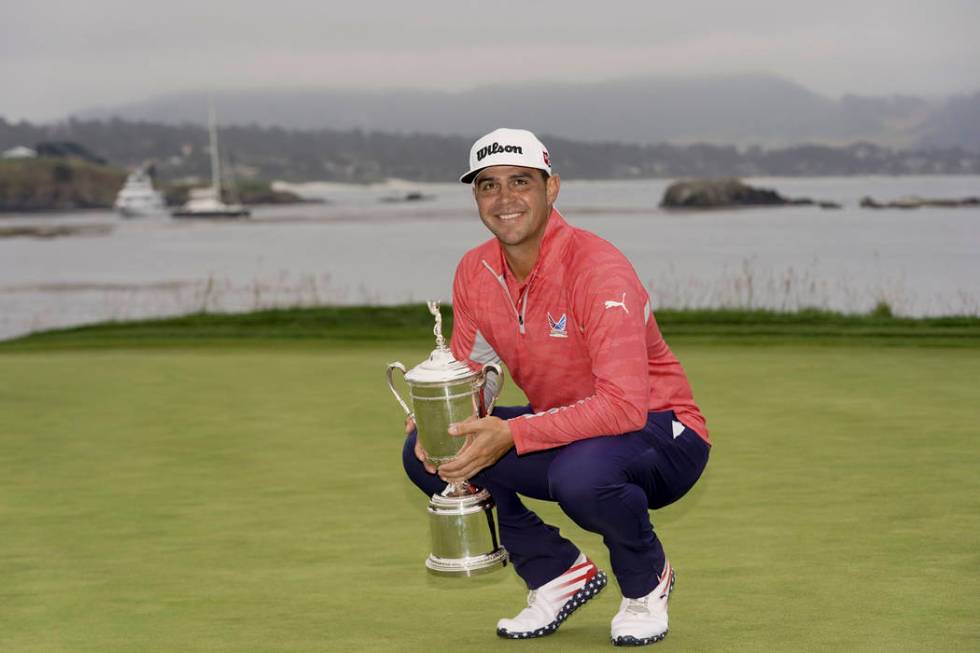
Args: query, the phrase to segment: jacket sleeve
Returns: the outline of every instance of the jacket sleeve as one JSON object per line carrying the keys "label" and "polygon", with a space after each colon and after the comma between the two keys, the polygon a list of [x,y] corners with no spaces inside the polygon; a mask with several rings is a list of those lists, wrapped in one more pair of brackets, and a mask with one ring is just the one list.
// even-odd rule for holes
{"label": "jacket sleeve", "polygon": [[515,418],[509,421],[518,454],[561,446],[577,440],[604,435],[617,435],[640,429],[646,423],[650,388],[646,333],[649,316],[649,303],[647,294],[629,263],[624,260],[619,265],[594,271],[572,287],[572,301],[577,320],[582,328],[592,365],[594,393],[573,404]]}
{"label": "jacket sleeve", "polygon": [[[464,260],[457,268],[453,284],[453,327],[450,348],[455,358],[466,363],[473,370],[479,370],[487,363],[501,364],[501,360],[479,329],[470,303],[467,296],[464,274]],[[489,375],[483,396],[484,406],[489,405],[490,400],[499,394],[502,385],[497,375]]]}

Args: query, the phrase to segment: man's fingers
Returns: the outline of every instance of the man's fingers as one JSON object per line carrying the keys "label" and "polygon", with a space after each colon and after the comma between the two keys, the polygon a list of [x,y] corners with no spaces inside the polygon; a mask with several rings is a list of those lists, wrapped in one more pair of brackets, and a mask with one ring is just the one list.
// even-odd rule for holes
{"label": "man's fingers", "polygon": [[460,472],[467,466],[467,461],[464,459],[460,459],[458,457],[441,465],[438,471],[443,478],[451,477],[455,478],[459,476]]}
{"label": "man's fingers", "polygon": [[479,427],[480,418],[472,416],[463,421],[450,424],[448,430],[449,434],[455,436],[464,436],[477,431]]}
{"label": "man's fingers", "polygon": [[405,425],[405,433],[410,434],[414,429],[415,431],[416,425],[414,419],[410,417],[407,417]]}
{"label": "man's fingers", "polygon": [[440,468],[440,475],[443,480],[450,481],[456,481],[467,480],[476,475],[476,473],[480,471],[481,467],[475,464],[471,464],[453,472],[443,472],[442,468]]}
{"label": "man's fingers", "polygon": [[420,442],[416,440],[414,452],[418,460],[423,463],[423,467],[428,473],[433,474],[438,470],[429,462],[427,454]]}
{"label": "man's fingers", "polygon": [[482,469],[488,465],[484,462],[486,455],[474,445],[468,455],[463,456],[459,455],[452,460],[447,462],[440,466],[439,471],[440,476],[445,480],[464,480],[470,478]]}

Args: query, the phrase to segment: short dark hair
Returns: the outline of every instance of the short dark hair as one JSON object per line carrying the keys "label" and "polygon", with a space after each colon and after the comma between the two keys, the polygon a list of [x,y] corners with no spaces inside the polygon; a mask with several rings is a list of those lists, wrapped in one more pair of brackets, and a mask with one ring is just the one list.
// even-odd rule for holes
{"label": "short dark hair", "polygon": [[[539,171],[541,175],[544,182],[546,183],[550,176],[551,176],[546,170],[538,168],[534,168]],[[482,170],[474,174],[474,176],[470,183],[472,184],[476,184],[478,180],[479,174]]]}

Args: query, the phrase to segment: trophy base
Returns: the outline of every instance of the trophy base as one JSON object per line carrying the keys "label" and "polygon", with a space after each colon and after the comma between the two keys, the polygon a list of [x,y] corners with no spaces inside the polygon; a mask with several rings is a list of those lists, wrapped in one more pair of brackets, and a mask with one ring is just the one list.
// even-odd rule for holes
{"label": "trophy base", "polygon": [[470,577],[492,572],[505,566],[508,561],[508,554],[502,547],[489,554],[459,559],[440,558],[430,553],[425,563],[429,573],[437,576],[448,577]]}
{"label": "trophy base", "polygon": [[494,503],[490,494],[485,489],[479,490],[466,483],[448,487],[446,493],[433,495],[428,506],[431,542],[431,552],[425,563],[430,573],[441,576],[468,577],[490,572],[505,566],[508,559],[507,551],[499,544],[493,514]]}

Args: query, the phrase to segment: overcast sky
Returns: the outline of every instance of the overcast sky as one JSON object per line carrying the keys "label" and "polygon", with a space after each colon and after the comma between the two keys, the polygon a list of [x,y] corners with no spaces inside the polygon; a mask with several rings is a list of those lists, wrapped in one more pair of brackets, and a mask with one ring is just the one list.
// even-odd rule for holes
{"label": "overcast sky", "polygon": [[208,0],[37,0],[30,2],[5,2],[0,14],[0,115],[8,119],[55,120],[76,110],[140,100],[156,94],[188,89],[287,86],[459,89],[510,82],[598,80],[644,75],[713,75],[735,73],[774,73],[827,95],[904,93],[942,95],[980,90],[980,3],[976,0],[831,0],[796,2],[791,0],[641,1],[606,0],[576,11],[574,1],[444,0],[332,2]]}

